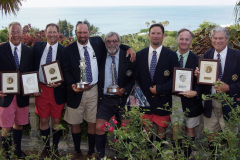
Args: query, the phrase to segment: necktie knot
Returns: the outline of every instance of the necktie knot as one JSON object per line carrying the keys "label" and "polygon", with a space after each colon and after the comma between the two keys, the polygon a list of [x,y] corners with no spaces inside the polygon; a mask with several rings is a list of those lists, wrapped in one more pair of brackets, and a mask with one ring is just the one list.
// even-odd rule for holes
{"label": "necktie knot", "polygon": [[14,52],[17,52],[17,47],[15,47],[14,50]]}
{"label": "necktie knot", "polygon": [[153,52],[153,55],[156,55],[157,53],[157,51],[155,49]]}
{"label": "necktie knot", "polygon": [[217,56],[219,60],[220,58],[220,54],[218,52]]}
{"label": "necktie knot", "polygon": [[87,50],[87,46],[82,47],[85,49],[83,50]]}

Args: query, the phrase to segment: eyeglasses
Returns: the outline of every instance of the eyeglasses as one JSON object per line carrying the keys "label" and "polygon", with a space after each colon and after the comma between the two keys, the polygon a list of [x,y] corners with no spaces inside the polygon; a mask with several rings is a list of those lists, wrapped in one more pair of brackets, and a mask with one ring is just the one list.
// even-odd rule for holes
{"label": "eyeglasses", "polygon": [[110,42],[116,43],[119,41],[117,40],[106,40],[106,43],[112,43]]}

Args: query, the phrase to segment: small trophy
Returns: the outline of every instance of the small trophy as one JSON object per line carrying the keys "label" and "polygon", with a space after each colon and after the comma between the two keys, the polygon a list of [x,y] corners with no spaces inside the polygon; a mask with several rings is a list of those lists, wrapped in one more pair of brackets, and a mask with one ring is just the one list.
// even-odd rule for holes
{"label": "small trophy", "polygon": [[115,78],[115,74],[114,70],[115,66],[112,62],[111,67],[111,84],[107,89],[107,93],[112,93],[113,94],[120,91],[120,87],[116,84]]}
{"label": "small trophy", "polygon": [[90,88],[89,87],[89,84],[91,83],[87,82],[86,75],[86,68],[85,59],[84,58],[80,60],[80,67],[79,65],[80,69],[80,81],[81,82],[77,83],[77,88],[86,89]]}

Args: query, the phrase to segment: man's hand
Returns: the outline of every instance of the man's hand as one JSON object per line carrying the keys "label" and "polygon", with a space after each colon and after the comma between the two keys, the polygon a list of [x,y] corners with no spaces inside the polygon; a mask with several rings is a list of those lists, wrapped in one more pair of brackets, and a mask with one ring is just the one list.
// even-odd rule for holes
{"label": "man's hand", "polygon": [[157,94],[156,87],[156,85],[152,86],[154,87],[150,87],[150,91],[154,94]]}
{"label": "man's hand", "polygon": [[214,87],[217,92],[218,93],[222,93],[220,92],[224,93],[230,91],[229,86],[225,83],[221,81],[218,79],[216,86],[215,84]]}
{"label": "man's hand", "polygon": [[119,91],[119,92],[114,93],[115,95],[122,96],[125,92],[126,90],[123,88],[122,87]]}
{"label": "man's hand", "polygon": [[199,68],[197,66],[194,72],[194,74],[197,78],[200,72]]}
{"label": "man's hand", "polygon": [[48,83],[47,87],[55,88],[61,85],[61,83],[55,83],[53,82],[49,84]]}
{"label": "man's hand", "polygon": [[130,55],[131,56],[130,59],[131,62],[134,62],[136,58],[136,55],[132,48],[130,48],[127,50],[126,57],[128,57]]}
{"label": "man's hand", "polygon": [[197,92],[195,91],[190,90],[188,91],[184,91],[179,93],[179,94],[184,96],[188,98],[192,98],[196,96],[197,96]]}
{"label": "man's hand", "polygon": [[2,97],[7,96],[5,93],[4,95],[2,91],[0,91],[0,98],[4,98]]}
{"label": "man's hand", "polygon": [[72,89],[77,93],[90,89],[92,88],[89,86],[85,89],[77,88],[76,84],[72,84]]}

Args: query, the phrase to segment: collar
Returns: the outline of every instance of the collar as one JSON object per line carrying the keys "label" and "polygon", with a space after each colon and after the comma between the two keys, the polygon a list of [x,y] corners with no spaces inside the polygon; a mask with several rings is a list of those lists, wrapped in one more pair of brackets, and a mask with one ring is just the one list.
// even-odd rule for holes
{"label": "collar", "polygon": [[79,49],[83,49],[83,47],[87,46],[87,48],[92,48],[90,43],[88,38],[88,43],[85,45],[80,44],[77,40],[77,45]]}
{"label": "collar", "polygon": [[58,42],[53,45],[51,45],[50,45],[47,41],[47,46],[45,47],[50,48],[48,47],[52,46],[52,48],[53,50],[57,50],[58,44]]}
{"label": "collar", "polygon": [[[226,48],[219,53],[221,58],[225,59],[227,55],[227,52],[228,48],[226,45]],[[214,54],[214,59],[215,59],[219,58],[217,56],[218,53],[215,49]]]}
{"label": "collar", "polygon": [[14,53],[14,48],[17,47],[17,50],[20,51],[21,49],[21,43],[17,46],[13,45],[10,40],[9,42],[10,46],[13,53]]}
{"label": "collar", "polygon": [[[181,56],[183,56],[183,58],[187,58],[190,52],[189,50]],[[179,59],[181,54],[178,49],[177,52],[176,52],[178,57]]]}
{"label": "collar", "polygon": [[[114,56],[116,57],[119,57],[120,47],[118,51]],[[107,56],[109,57],[113,57],[108,53]]]}
{"label": "collar", "polygon": [[160,46],[156,49],[153,49],[151,45],[150,45],[149,49],[149,53],[152,54],[154,50],[156,50],[158,56],[160,54],[162,49],[163,45]]}

